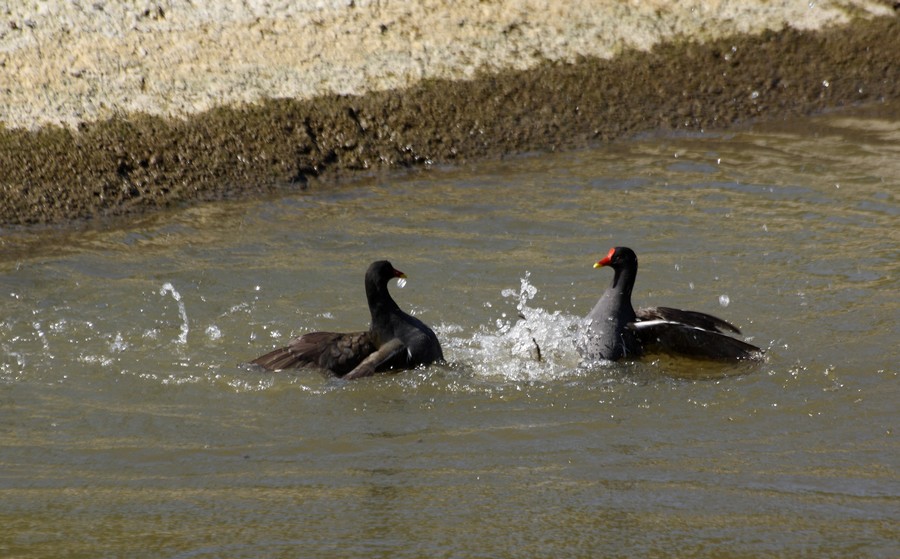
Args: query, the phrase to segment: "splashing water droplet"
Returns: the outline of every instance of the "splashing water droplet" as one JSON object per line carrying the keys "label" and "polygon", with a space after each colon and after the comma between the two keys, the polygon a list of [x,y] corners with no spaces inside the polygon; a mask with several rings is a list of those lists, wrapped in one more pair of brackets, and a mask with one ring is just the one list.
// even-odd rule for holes
{"label": "splashing water droplet", "polygon": [[503,289],[500,295],[516,303],[516,313],[501,312],[501,317],[495,320],[495,330],[486,329],[475,334],[466,349],[471,352],[471,361],[478,363],[475,370],[488,376],[498,375],[509,380],[538,380],[559,377],[576,371],[580,360],[573,342],[582,323],[581,317],[571,316],[558,311],[551,312],[530,304],[537,294],[537,288],[530,283],[527,271],[519,289]]}
{"label": "splashing water droplet", "polygon": [[398,288],[404,288],[407,282],[408,281],[404,278],[398,278],[397,283]]}
{"label": "splashing water droplet", "polygon": [[173,299],[176,301],[182,322],[180,335],[176,342],[181,345],[185,345],[187,342],[187,338],[189,331],[189,325],[185,305],[180,294],[170,282],[165,282],[160,290],[160,296],[164,296],[168,293],[170,293]]}
{"label": "splashing water droplet", "polygon": [[723,294],[719,296],[719,304],[723,307],[727,307],[730,303],[730,298],[727,294]]}
{"label": "splashing water droplet", "polygon": [[117,332],[113,342],[110,345],[110,351],[117,353],[125,351],[129,346],[123,339],[122,334]]}
{"label": "splashing water droplet", "polygon": [[216,325],[211,325],[206,329],[206,333],[209,339],[214,341],[220,339],[222,336],[220,329]]}

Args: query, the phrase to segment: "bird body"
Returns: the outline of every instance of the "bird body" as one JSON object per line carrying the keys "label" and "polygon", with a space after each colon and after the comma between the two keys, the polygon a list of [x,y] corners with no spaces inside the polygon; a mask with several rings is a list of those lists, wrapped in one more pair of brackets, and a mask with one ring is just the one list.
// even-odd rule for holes
{"label": "bird body", "polygon": [[618,360],[625,357],[639,357],[645,353],[666,352],[698,358],[726,360],[751,358],[761,354],[761,349],[725,334],[741,332],[738,328],[720,318],[700,312],[663,307],[642,308],[635,311],[632,305],[631,296],[638,269],[637,255],[628,247],[615,247],[602,259],[595,264],[595,268],[608,266],[614,269],[614,278],[586,319],[585,331],[577,347],[586,360]]}
{"label": "bird body", "polygon": [[365,277],[366,294],[371,317],[370,327],[367,331],[347,333],[323,332],[312,332],[291,340],[287,346],[275,350],[251,362],[269,370],[278,370],[311,366],[317,366],[343,378],[353,379],[392,369],[406,369],[444,360],[439,341],[433,331],[420,320],[409,315],[401,310],[388,291],[387,284],[392,278],[406,278],[405,274],[397,270],[387,261],[378,261],[370,264]]}

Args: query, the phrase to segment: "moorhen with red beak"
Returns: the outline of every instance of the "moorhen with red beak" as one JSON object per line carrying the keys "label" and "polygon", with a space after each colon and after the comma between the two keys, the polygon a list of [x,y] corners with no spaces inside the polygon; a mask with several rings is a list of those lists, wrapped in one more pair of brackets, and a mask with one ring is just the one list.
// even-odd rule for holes
{"label": "moorhen with red beak", "polygon": [[739,334],[740,330],[730,323],[709,314],[666,307],[641,308],[635,311],[630,300],[638,268],[638,260],[634,251],[626,247],[615,247],[602,259],[595,264],[595,268],[609,266],[615,271],[612,282],[587,317],[588,322],[585,333],[578,345],[579,352],[587,360],[616,360],[626,357],[639,357],[646,353],[666,352],[697,358],[728,360],[753,358],[762,355],[760,349],[748,343],[728,336],[726,332]]}
{"label": "moorhen with red beak", "polygon": [[387,261],[376,261],[369,266],[365,278],[365,288],[371,316],[371,324],[368,331],[348,333],[322,332],[307,333],[290,341],[288,345],[255,359],[252,363],[269,370],[279,370],[309,366],[317,366],[345,379],[354,379],[393,369],[407,369],[443,360],[442,348],[434,332],[421,321],[402,311],[387,290],[387,283],[394,278],[406,278],[405,274],[397,270]]}

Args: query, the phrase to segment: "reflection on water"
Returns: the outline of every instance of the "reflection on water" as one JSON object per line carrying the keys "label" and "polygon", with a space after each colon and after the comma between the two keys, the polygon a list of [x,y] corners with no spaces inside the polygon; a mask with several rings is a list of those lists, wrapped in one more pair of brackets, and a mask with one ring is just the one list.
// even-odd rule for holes
{"label": "reflection on water", "polygon": [[[95,227],[73,232],[4,232],[0,242],[0,516],[5,526],[0,553],[7,557],[71,555],[231,557],[307,554],[319,557],[379,556],[666,555],[670,553],[736,555],[891,556],[900,537],[897,527],[896,423],[900,250],[900,121],[896,107],[882,106],[722,135],[653,137],[582,152],[523,157],[462,168],[427,169],[283,198],[191,208],[111,228]],[[611,276],[591,265],[614,244],[635,247],[642,262],[633,297],[637,305],[666,305],[710,312],[738,324],[747,340],[768,350],[763,362],[730,366],[666,358],[594,367],[581,365],[572,340]],[[349,383],[304,370],[274,375],[245,370],[238,365],[306,330],[360,330],[369,321],[361,279],[369,262],[387,257],[408,275],[408,285],[390,287],[400,305],[436,328],[449,364]]]}

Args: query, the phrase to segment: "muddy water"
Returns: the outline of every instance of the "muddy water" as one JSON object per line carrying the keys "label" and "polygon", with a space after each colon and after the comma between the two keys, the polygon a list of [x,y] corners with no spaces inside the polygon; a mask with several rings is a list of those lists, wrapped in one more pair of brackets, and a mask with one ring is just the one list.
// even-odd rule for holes
{"label": "muddy water", "polygon": [[[900,539],[897,424],[900,296],[900,117],[896,107],[878,107],[728,134],[646,138],[605,148],[381,177],[333,190],[255,202],[209,205],[106,229],[61,233],[4,233],[0,268],[0,556],[258,557],[797,556],[895,556]],[[712,312],[741,325],[744,337],[768,351],[762,363],[724,367],[667,358],[583,368],[571,342],[580,318],[593,304],[612,274],[590,265],[616,244],[634,247],[642,262],[634,297],[637,304],[663,304]],[[436,328],[449,364],[349,383],[307,371],[270,375],[245,370],[238,365],[308,329],[359,329],[368,323],[361,277],[369,262],[385,256],[410,277],[405,287],[391,286],[397,302]]]}

